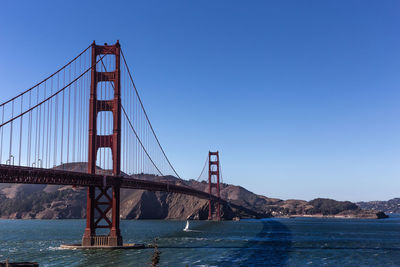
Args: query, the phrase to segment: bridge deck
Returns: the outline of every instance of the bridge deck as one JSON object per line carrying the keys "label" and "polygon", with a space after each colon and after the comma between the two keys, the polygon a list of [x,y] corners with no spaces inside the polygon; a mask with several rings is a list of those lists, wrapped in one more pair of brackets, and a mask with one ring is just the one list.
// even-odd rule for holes
{"label": "bridge deck", "polygon": [[66,185],[83,186],[96,186],[100,187],[111,186],[119,186],[122,188],[135,189],[151,191],[158,191],[176,193],[194,196],[203,199],[210,199],[214,201],[218,201],[224,205],[228,205],[232,207],[246,212],[257,217],[261,217],[263,215],[246,208],[226,201],[206,192],[194,189],[189,187],[162,182],[149,181],[119,176],[93,174],[69,171],[53,169],[48,169],[7,165],[0,164],[0,183],[34,184]]}

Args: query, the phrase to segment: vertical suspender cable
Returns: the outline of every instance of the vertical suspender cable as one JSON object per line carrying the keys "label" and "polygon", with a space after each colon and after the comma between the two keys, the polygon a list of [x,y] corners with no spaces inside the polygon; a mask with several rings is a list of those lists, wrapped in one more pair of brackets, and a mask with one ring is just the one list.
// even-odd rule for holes
{"label": "vertical suspender cable", "polygon": [[143,104],[140,98],[137,90],[135,85],[131,74],[122,50],[121,51],[121,55],[127,70],[127,72],[129,76],[136,94],[138,98],[138,100],[141,106],[145,117],[154,136],[156,140],[159,147],[160,147],[161,151],[163,154],[170,167],[178,178],[180,178],[180,177],[170,162],[168,158],[165,153],[165,152],[160,143],[151,124],[143,105]]}
{"label": "vertical suspender cable", "polygon": [[[22,140],[22,131],[23,119],[23,115],[20,119],[20,130],[19,147],[19,155],[18,164],[20,167],[21,163],[21,156]],[[20,111],[22,114],[23,106],[23,95],[21,98],[21,106]]]}
{"label": "vertical suspender cable", "polygon": [[[9,155],[10,165],[11,163],[12,149],[12,145],[13,129],[13,121],[11,122],[10,135],[10,140]],[[14,99],[12,102],[12,115],[11,117],[15,116],[14,115]]]}
{"label": "vertical suspender cable", "polygon": [[[79,86],[80,81],[77,81],[78,83],[75,84],[74,97],[73,117],[73,126],[72,135],[73,133],[72,142],[72,161],[75,162],[78,160],[75,158],[76,154],[75,155],[76,145],[76,126],[77,122],[76,121],[77,103],[77,90],[78,92],[77,85],[79,88]],[[76,64],[75,66],[75,77],[76,75]],[[79,65],[81,60],[79,57]]]}
{"label": "vertical suspender cable", "polygon": [[[61,149],[60,164],[63,165],[63,146],[64,128],[64,102],[65,90],[63,90],[62,95],[62,110],[61,114],[62,118],[61,123]],[[65,85],[65,70],[64,68],[63,75],[63,88]]]}
{"label": "vertical suspender cable", "polygon": [[[1,127],[1,137],[0,152],[0,164],[2,164],[2,160],[3,148],[3,133],[4,129],[5,128]],[[2,125],[4,122],[4,109],[5,105],[3,105],[2,110]]]}
{"label": "vertical suspender cable", "polygon": [[[30,111],[29,114],[28,134],[28,145],[27,162],[27,166],[30,166],[31,152],[31,145],[32,127],[32,112],[34,111]],[[31,105],[32,91],[29,91],[29,106],[28,106],[30,109]]]}
{"label": "vertical suspender cable", "polygon": [[[53,160],[54,164],[54,168],[57,164],[57,140],[58,122],[57,117],[58,119],[58,95],[57,93],[55,100],[55,125],[54,142],[54,158]],[[59,73],[57,76],[57,92],[59,88]]]}
{"label": "vertical suspender cable", "polygon": [[[70,121],[71,97],[71,92],[72,88],[71,85],[68,89],[68,106],[67,104],[68,110],[67,108],[68,112],[67,133],[67,157],[66,161],[67,163],[71,162],[69,160],[70,142]],[[69,72],[69,81],[71,81],[71,67],[70,65]],[[74,62],[75,67],[76,66],[76,62]]]}
{"label": "vertical suspender cable", "polygon": [[51,101],[47,101],[47,112],[46,129],[46,133],[47,131],[46,138],[46,160],[45,158],[46,166],[44,167],[49,168],[49,160],[50,156],[49,153],[50,153],[49,149],[50,131],[50,124],[51,116],[50,118],[51,110]]}
{"label": "vertical suspender cable", "polygon": [[[36,167],[41,167],[39,166],[40,156],[40,145],[41,137],[40,139],[41,123],[41,112],[42,106],[41,104],[38,108],[38,121],[37,126],[38,124],[37,135],[37,146],[38,144],[37,151],[37,158]],[[40,97],[39,99],[38,97],[38,103],[39,101]],[[39,91],[38,94],[39,96]]]}
{"label": "vertical suspender cable", "polygon": [[[41,167],[43,167],[44,156],[44,150],[45,144],[44,146],[45,140],[45,129],[46,117],[46,113],[48,113],[46,109],[46,105],[43,105],[43,126],[41,127],[42,135],[41,133],[42,143],[42,148],[41,153],[42,151],[41,159],[41,163],[40,161]],[[44,84],[44,99],[45,99],[47,95],[46,94],[47,89],[46,86],[46,81]]]}
{"label": "vertical suspender cable", "polygon": [[[48,164],[47,164],[50,169],[51,165],[51,155],[50,157],[52,150],[53,150],[51,146],[52,142],[52,134],[53,128],[54,126],[52,122],[53,114],[53,104],[54,100],[52,99],[49,103],[50,108],[49,133],[50,134],[49,139],[49,149],[48,160]],[[50,92],[51,96],[53,93],[53,88],[54,82],[53,84],[53,79],[51,79]]]}
{"label": "vertical suspender cable", "polygon": [[[35,142],[34,159],[34,166],[37,167],[37,157],[38,139],[38,125],[39,121],[38,117],[39,113],[39,109],[36,109],[36,117],[35,121],[36,121],[35,133],[35,137],[34,142]],[[40,103],[39,102],[39,88],[37,88],[36,99],[36,104]]]}

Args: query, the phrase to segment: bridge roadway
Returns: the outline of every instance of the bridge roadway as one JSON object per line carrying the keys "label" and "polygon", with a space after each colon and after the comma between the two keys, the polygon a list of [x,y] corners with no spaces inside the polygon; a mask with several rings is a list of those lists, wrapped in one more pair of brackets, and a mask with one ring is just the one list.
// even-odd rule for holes
{"label": "bridge roadway", "polygon": [[227,201],[219,198],[206,192],[198,190],[185,186],[161,182],[149,181],[119,176],[93,174],[77,172],[52,169],[48,169],[29,167],[25,167],[0,164],[0,183],[34,184],[66,185],[81,186],[83,187],[90,186],[104,187],[109,186],[118,186],[121,188],[135,189],[151,191],[158,191],[175,193],[189,195],[197,197],[201,199],[210,199],[213,201],[219,201],[222,205],[226,205],[245,212],[257,218],[265,217],[265,215]]}

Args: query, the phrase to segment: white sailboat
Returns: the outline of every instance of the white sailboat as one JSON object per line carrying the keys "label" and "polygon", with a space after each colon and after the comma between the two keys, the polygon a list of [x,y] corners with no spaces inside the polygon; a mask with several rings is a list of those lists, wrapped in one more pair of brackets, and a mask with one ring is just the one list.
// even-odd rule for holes
{"label": "white sailboat", "polygon": [[186,225],[184,229],[184,231],[189,231],[190,230],[189,227],[189,222],[187,219]]}

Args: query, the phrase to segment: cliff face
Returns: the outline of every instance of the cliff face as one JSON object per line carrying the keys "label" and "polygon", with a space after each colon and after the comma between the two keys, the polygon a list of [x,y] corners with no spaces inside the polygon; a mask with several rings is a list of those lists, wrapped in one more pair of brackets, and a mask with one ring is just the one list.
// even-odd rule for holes
{"label": "cliff face", "polygon": [[5,184],[0,187],[0,218],[21,219],[52,219],[75,218],[82,218],[86,216],[85,207],[86,191],[82,190],[75,190],[70,187],[35,185],[7,185]]}
{"label": "cliff face", "polygon": [[[0,192],[0,218],[19,219],[76,219],[85,218],[86,214],[86,189],[77,189],[67,186],[53,187],[50,192],[45,190],[49,188],[38,185],[4,185]],[[185,219],[189,218],[202,220],[207,219],[208,213],[208,201],[190,196],[161,192],[152,192],[140,190],[133,190],[121,189],[121,219]],[[225,219],[232,219],[237,214],[228,208],[223,208],[224,216]]]}
{"label": "cliff face", "polygon": [[[33,219],[53,219],[76,218],[86,218],[86,188],[72,188],[72,186],[0,184],[0,218]],[[352,202],[343,202],[327,199],[316,199],[308,202],[303,200],[283,200],[257,195],[240,186],[221,184],[221,197],[231,203],[244,207],[262,214],[266,217],[315,216],[328,216],[362,218],[376,218],[383,217],[377,211],[369,210],[362,210]],[[138,190],[121,189],[121,219],[179,219],[184,220],[188,218],[195,219],[208,219],[208,201],[191,196],[162,192],[153,192]],[[139,175],[134,178],[157,181],[167,181],[171,183],[185,185],[204,191],[208,190],[207,183],[192,180],[186,181],[170,176],[163,177],[150,175]],[[223,218],[229,220],[236,217],[243,218],[253,217],[229,206],[222,206]],[[78,170],[85,167],[85,164],[65,166],[63,168]]]}
{"label": "cliff face", "polygon": [[121,212],[122,217],[128,219],[185,219],[190,217],[197,219],[206,219],[208,215],[208,204],[207,200],[199,199],[191,196],[165,193],[166,192],[153,192],[138,190],[133,191],[124,189],[122,193]]}

